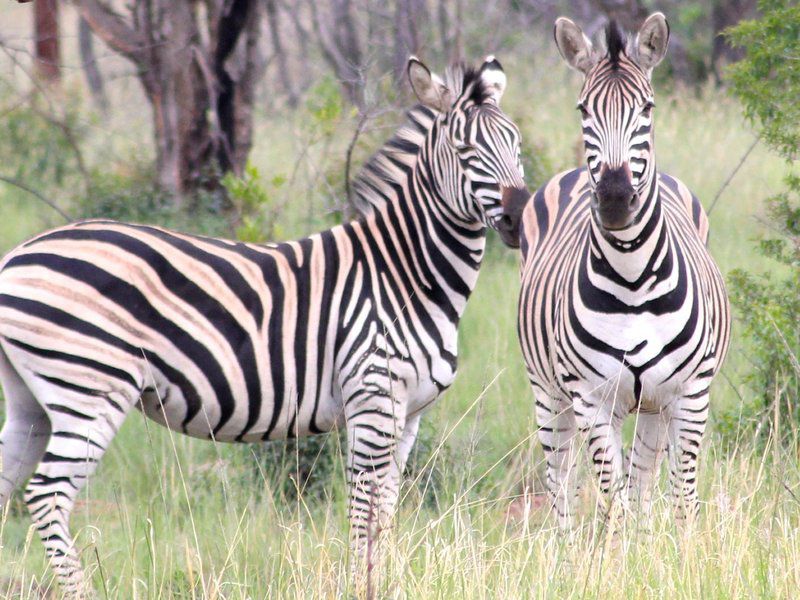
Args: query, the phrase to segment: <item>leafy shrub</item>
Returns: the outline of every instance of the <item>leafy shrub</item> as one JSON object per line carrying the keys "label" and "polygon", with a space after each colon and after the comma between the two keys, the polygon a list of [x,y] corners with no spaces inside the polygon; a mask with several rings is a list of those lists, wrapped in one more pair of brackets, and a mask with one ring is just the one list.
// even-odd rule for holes
{"label": "leafy shrub", "polygon": [[[800,420],[800,291],[800,177],[790,175],[785,179],[787,190],[767,200],[769,222],[776,236],[759,241],[759,252],[783,265],[784,269],[780,274],[755,274],[740,270],[734,271],[729,279],[732,302],[739,308],[739,319],[751,345],[754,368],[748,380],[756,393],[758,405],[744,409],[753,416],[752,422],[765,422],[764,414],[777,409],[790,417],[782,419],[783,429],[778,435],[796,430]],[[800,146],[800,70],[800,5],[791,0],[762,0],[759,4],[761,19],[742,22],[728,33],[733,43],[745,49],[746,58],[729,69],[733,92],[743,103],[746,116],[759,126],[761,138],[791,164],[797,160]]]}
{"label": "leafy shrub", "polygon": [[181,209],[169,194],[158,188],[150,168],[138,163],[133,159],[124,171],[116,170],[93,171],[87,193],[77,195],[72,201],[72,214],[77,219],[99,218],[151,224],[199,234],[232,237],[233,233],[226,210],[219,194],[208,192],[199,192]]}
{"label": "leafy shrub", "polygon": [[797,160],[800,146],[800,67],[800,4],[792,0],[760,0],[758,7],[763,16],[757,20],[744,21],[727,32],[733,44],[744,48],[746,54],[745,59],[731,66],[727,74],[733,86],[733,92],[743,103],[746,116],[757,123],[764,141],[788,160]]}
{"label": "leafy shrub", "polygon": [[417,438],[406,465],[405,476],[406,481],[409,485],[414,481],[415,493],[420,495],[421,504],[427,508],[438,509],[441,505],[440,500],[446,499],[448,476],[449,471],[456,462],[455,457],[450,445],[441,443],[441,431],[437,429],[430,419],[426,420],[423,415]]}
{"label": "leafy shrub", "polygon": [[86,136],[86,128],[82,125],[74,98],[67,98],[60,110],[62,114],[56,115],[52,108],[42,107],[43,100],[36,96],[22,100],[7,81],[0,80],[0,129],[4,133],[0,138],[0,153],[3,157],[2,175],[24,182],[36,182],[43,192],[54,186],[64,184],[70,177],[80,172],[83,168],[80,146]]}
{"label": "leafy shrub", "polygon": [[741,269],[734,270],[729,277],[731,300],[739,309],[739,321],[743,332],[752,344],[751,360],[753,369],[746,379],[756,393],[759,406],[747,408],[752,417],[751,423],[765,422],[765,414],[772,414],[775,402],[780,403],[779,410],[793,418],[782,420],[788,429],[796,428],[800,421],[800,323],[800,221],[800,178],[788,177],[789,190],[768,200],[770,220],[783,237],[760,240],[759,252],[787,266],[787,276],[779,277],[769,274],[753,274]]}
{"label": "leafy shrub", "polygon": [[305,500],[323,500],[331,496],[331,484],[337,473],[342,473],[340,458],[343,454],[346,443],[344,433],[333,433],[292,439],[270,441],[254,447],[252,451],[258,463],[252,472],[258,479],[265,478],[282,499],[294,501],[301,497]]}
{"label": "leafy shrub", "polygon": [[[301,498],[305,501],[320,501],[329,498],[337,480],[344,482],[343,464],[346,459],[347,440],[344,430],[332,433],[292,439],[271,441],[242,450],[247,456],[248,462],[253,455],[258,464],[247,471],[259,481],[265,479],[282,499],[293,502]],[[439,433],[432,424],[423,419],[418,435],[405,469],[405,482],[416,481],[419,501],[428,507],[435,507],[444,492],[447,471],[455,463],[448,445],[440,445]]]}
{"label": "leafy shrub", "polygon": [[265,183],[260,172],[254,165],[247,163],[243,177],[238,177],[231,173],[226,174],[221,181],[233,206],[236,217],[236,239],[247,242],[260,242],[273,241],[283,237],[283,231],[279,223],[284,206],[277,201],[275,192],[284,186],[286,179],[281,175],[277,175]]}
{"label": "leafy shrub", "polygon": [[68,190],[85,188],[87,173],[80,147],[87,136],[87,128],[80,118],[74,97],[65,94],[58,106],[49,106],[44,98],[34,93],[22,95],[16,90],[13,79],[8,81],[0,74],[0,155],[2,159],[0,166],[0,193],[5,219],[0,225],[0,237],[3,249],[7,249],[36,231],[63,223],[68,212]]}

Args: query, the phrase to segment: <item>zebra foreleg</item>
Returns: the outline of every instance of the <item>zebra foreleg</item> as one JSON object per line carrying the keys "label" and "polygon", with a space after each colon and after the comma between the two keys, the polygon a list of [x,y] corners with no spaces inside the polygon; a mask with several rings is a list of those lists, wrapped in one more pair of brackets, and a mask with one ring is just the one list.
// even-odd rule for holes
{"label": "zebra foreleg", "polygon": [[628,467],[628,483],[629,497],[633,506],[639,508],[643,514],[649,514],[652,501],[653,488],[655,484],[654,480],[663,459],[667,444],[667,416],[661,412],[651,413],[642,412],[636,415],[636,426],[632,445],[630,465]]}
{"label": "zebra foreleg", "polygon": [[624,476],[622,439],[621,432],[622,420],[614,414],[611,407],[607,408],[601,404],[600,408],[593,408],[588,402],[580,402],[580,408],[575,410],[579,429],[588,434],[587,447],[594,469],[599,488],[606,501],[606,518],[618,510],[626,511],[629,506]]}
{"label": "zebra foreleg", "polygon": [[707,393],[699,397],[682,397],[670,413],[669,434],[669,458],[671,493],[675,508],[676,518],[680,520],[691,520],[699,514],[699,501],[697,491],[697,475],[698,457],[708,417],[709,397]]}
{"label": "zebra foreleg", "polygon": [[350,542],[353,555],[352,566],[358,587],[366,581],[364,576],[379,572],[381,554],[379,544],[382,534],[389,526],[396,507],[399,490],[401,471],[400,459],[407,458],[413,443],[414,426],[410,438],[405,438],[405,404],[389,395],[371,394],[362,401],[353,399],[345,405],[348,436],[348,459],[347,468],[349,492],[348,516],[350,523]]}
{"label": "zebra foreleg", "polygon": [[569,529],[573,527],[576,494],[577,495],[576,475],[577,458],[580,441],[577,431],[574,410],[568,402],[553,400],[543,392],[535,391],[536,403],[536,415],[538,426],[538,437],[544,451],[546,462],[546,475],[549,500],[557,516],[559,525],[563,529]]}

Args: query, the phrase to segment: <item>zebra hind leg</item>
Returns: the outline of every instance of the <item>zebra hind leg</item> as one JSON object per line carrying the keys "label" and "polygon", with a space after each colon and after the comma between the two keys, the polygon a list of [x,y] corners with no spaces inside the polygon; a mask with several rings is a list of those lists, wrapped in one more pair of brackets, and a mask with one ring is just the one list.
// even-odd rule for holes
{"label": "zebra hind leg", "polygon": [[46,554],[64,596],[70,598],[83,598],[91,595],[69,527],[70,516],[77,496],[93,472],[134,402],[120,394],[99,392],[57,379],[32,374],[26,380],[31,391],[44,407],[50,421],[52,432],[44,453],[25,489],[25,501],[33,522],[43,542]]}
{"label": "zebra hind leg", "polygon": [[536,399],[536,415],[538,427],[538,437],[544,451],[546,463],[546,474],[548,494],[551,504],[557,516],[559,526],[563,529],[571,529],[574,524],[574,516],[577,492],[577,459],[580,441],[577,431],[575,416],[572,406],[568,402],[551,400],[549,396],[537,391],[535,395]]}
{"label": "zebra hind leg", "polygon": [[0,436],[0,514],[14,491],[28,479],[42,458],[51,433],[50,422],[45,412],[8,360],[4,352],[0,348],[0,379],[4,393],[6,418]]}

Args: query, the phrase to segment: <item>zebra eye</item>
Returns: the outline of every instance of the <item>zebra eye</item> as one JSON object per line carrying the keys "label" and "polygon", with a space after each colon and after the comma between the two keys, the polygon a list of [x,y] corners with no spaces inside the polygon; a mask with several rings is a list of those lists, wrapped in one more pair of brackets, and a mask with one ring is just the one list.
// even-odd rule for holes
{"label": "zebra eye", "polygon": [[469,152],[475,149],[474,147],[461,141],[456,141],[454,145],[456,150],[460,154],[464,154]]}
{"label": "zebra eye", "polygon": [[583,103],[579,103],[577,106],[577,110],[579,110],[581,114],[581,118],[585,120],[589,118],[589,113],[586,107]]}
{"label": "zebra eye", "polygon": [[651,113],[651,112],[655,105],[653,101],[649,101],[644,104],[644,105],[641,112],[641,115],[645,117],[649,117]]}

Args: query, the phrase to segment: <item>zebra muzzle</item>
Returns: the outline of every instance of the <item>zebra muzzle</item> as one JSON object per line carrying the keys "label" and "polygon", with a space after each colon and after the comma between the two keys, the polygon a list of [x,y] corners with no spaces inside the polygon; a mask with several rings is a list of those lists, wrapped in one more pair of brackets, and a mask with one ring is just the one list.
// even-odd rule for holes
{"label": "zebra muzzle", "polygon": [[522,213],[530,197],[530,193],[525,186],[520,188],[501,186],[502,193],[501,202],[503,209],[503,213],[497,220],[494,225],[504,243],[511,248],[519,248],[520,244],[519,237],[519,229]]}
{"label": "zebra muzzle", "polygon": [[617,230],[626,228],[632,224],[641,206],[640,197],[632,185],[630,179],[630,171],[624,167],[616,169],[604,169],[592,195],[592,208],[602,227],[607,230]]}

